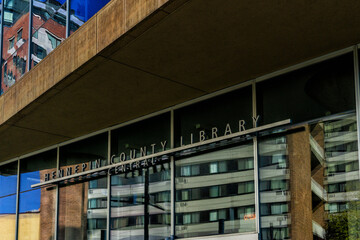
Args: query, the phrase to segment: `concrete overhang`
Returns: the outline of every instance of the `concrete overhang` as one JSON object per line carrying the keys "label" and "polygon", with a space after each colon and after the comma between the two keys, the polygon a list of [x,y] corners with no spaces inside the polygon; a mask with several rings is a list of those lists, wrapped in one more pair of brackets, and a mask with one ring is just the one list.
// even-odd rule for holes
{"label": "concrete overhang", "polygon": [[360,42],[360,1],[329,1],[325,0],[313,1],[183,0],[113,0],[93,17],[12,87],[0,99],[0,162],[33,151],[148,114],[174,105],[263,75],[339,49],[351,46]]}

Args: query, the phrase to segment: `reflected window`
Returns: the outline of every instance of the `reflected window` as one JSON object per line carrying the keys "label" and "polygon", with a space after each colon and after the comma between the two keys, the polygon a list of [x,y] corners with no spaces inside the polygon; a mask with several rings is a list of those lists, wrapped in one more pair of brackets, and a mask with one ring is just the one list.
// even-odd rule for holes
{"label": "reflected window", "polygon": [[15,37],[11,37],[13,38],[9,39],[9,48],[7,49],[10,49],[14,47]]}
{"label": "reflected window", "polygon": [[[247,162],[253,161],[253,148],[251,143],[230,148],[196,155],[178,159],[175,161],[176,169],[175,183],[176,193],[176,234],[177,238],[184,238],[213,235],[227,233],[242,233],[255,231],[255,213],[254,178],[253,163],[245,164]],[[240,159],[244,166],[239,171],[237,165]],[[188,170],[185,177],[183,168]],[[245,165],[249,168],[245,171]],[[181,226],[186,224],[186,228]],[[205,232],[201,229],[207,229]],[[192,172],[193,168],[195,173]]]}
{"label": "reflected window", "polygon": [[17,33],[17,41],[20,41],[22,39],[22,35],[23,29],[20,29]]}

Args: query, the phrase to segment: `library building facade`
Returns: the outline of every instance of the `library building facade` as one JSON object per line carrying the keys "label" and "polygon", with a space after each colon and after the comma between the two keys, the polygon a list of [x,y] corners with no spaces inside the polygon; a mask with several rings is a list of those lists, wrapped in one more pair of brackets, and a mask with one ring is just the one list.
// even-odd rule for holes
{"label": "library building facade", "polygon": [[[0,138],[0,227],[0,239],[58,240],[89,239],[152,240],[193,239],[253,240],[310,239],[319,240],[360,239],[360,184],[359,179],[360,95],[358,39],[345,35],[351,28],[342,30],[348,41],[328,34],[329,44],[315,42],[311,47],[304,47],[304,38],[290,44],[267,41],[274,48],[268,53],[259,53],[252,44],[248,44],[254,51],[246,50],[236,30],[244,28],[253,33],[250,27],[238,25],[242,17],[232,13],[245,8],[252,13],[254,6],[227,1],[210,1],[203,12],[201,8],[208,1],[134,1],[128,0],[88,1],[2,0],[2,82]],[[357,15],[359,6],[347,8],[347,15]],[[277,13],[269,11],[262,12],[266,18],[277,18]],[[286,48],[293,45],[303,49],[288,54]],[[279,10],[303,8],[297,6],[273,6]],[[292,36],[292,30],[278,28],[280,34]],[[203,51],[215,39],[219,46]],[[265,32],[268,26],[253,22]],[[333,13],[325,7],[322,17]],[[255,43],[257,36],[243,36]],[[122,23],[125,31],[116,32]],[[199,18],[193,26],[187,25]],[[294,20],[288,24],[301,24]]]}

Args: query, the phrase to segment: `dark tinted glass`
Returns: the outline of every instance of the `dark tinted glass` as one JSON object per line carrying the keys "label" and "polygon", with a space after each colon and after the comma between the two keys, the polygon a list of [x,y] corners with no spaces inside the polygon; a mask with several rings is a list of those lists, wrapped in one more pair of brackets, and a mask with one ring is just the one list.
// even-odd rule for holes
{"label": "dark tinted glass", "polygon": [[205,131],[207,139],[212,138],[213,134],[212,130],[215,126],[217,129],[217,136],[224,136],[228,122],[232,133],[239,132],[239,121],[244,119],[245,123],[244,127],[247,129],[252,127],[252,88],[250,86],[207,100],[203,101],[175,111],[175,142],[176,146],[180,146],[181,136],[183,139],[183,144],[187,144],[191,143],[191,134],[193,134],[193,142],[198,142],[200,138],[200,131]]}
{"label": "dark tinted glass", "polygon": [[132,157],[139,157],[141,152],[146,150],[147,155],[161,151],[170,147],[170,114],[166,113],[125,127],[112,131],[111,136],[111,155],[115,155],[115,162],[119,162],[119,157],[121,153],[125,153],[127,161],[130,159],[130,153],[132,153]]}
{"label": "dark tinted glass", "polygon": [[290,118],[295,123],[342,112],[355,109],[354,80],[353,58],[352,54],[348,54],[310,66],[257,84],[257,110],[260,117],[260,122],[266,124]]}

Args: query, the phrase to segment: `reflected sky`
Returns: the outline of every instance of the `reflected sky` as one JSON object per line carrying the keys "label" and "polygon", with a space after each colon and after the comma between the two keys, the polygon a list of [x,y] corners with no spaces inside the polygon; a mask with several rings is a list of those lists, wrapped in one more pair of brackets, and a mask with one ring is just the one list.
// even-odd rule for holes
{"label": "reflected sky", "polygon": [[[41,189],[32,190],[31,185],[33,184],[40,183],[40,172],[38,171],[21,174],[20,183],[20,187],[21,195],[19,207],[19,212],[21,213],[39,210],[40,206]],[[15,214],[16,208],[16,190],[17,178],[15,174],[11,176],[0,176],[0,214]]]}
{"label": "reflected sky", "polygon": [[9,175],[11,176],[5,175],[0,175],[0,214],[15,214],[16,210],[16,192],[17,176],[15,175]]}

